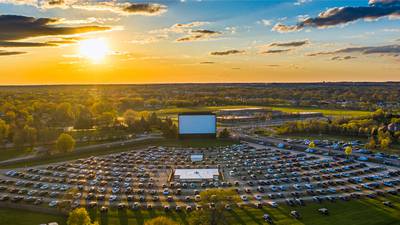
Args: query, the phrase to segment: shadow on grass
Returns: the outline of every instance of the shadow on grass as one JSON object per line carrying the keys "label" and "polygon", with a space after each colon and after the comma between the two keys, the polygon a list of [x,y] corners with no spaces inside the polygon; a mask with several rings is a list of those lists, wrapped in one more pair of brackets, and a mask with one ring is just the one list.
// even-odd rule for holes
{"label": "shadow on grass", "polygon": [[120,225],[128,225],[128,218],[126,209],[118,209],[118,218],[119,216]]}
{"label": "shadow on grass", "polygon": [[256,223],[259,224],[263,224],[261,219],[259,218],[258,218],[246,208],[243,208],[242,211],[250,218]]}
{"label": "shadow on grass", "polygon": [[108,225],[108,217],[107,213],[100,213],[100,225]]}
{"label": "shadow on grass", "polygon": [[134,212],[133,210],[134,217],[136,220],[138,225],[140,225],[144,224],[144,220],[143,215],[141,211],[142,210],[135,210]]}
{"label": "shadow on grass", "polygon": [[245,221],[243,221],[241,217],[239,217],[241,216],[237,214],[236,210],[233,210],[229,211],[229,212],[234,219],[238,224],[246,225]]}

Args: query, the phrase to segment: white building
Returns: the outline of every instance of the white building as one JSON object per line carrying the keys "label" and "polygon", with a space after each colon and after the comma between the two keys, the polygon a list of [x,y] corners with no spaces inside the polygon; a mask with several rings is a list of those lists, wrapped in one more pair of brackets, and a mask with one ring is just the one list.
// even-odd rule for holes
{"label": "white building", "polygon": [[212,181],[219,180],[219,171],[216,167],[211,169],[176,169],[174,173],[174,180],[184,182],[193,182]]}

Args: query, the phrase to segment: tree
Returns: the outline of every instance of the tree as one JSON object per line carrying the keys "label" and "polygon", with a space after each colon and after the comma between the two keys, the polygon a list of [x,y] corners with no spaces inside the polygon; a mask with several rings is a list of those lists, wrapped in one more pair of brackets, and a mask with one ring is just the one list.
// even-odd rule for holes
{"label": "tree", "polygon": [[82,105],[79,105],[78,108],[77,117],[75,122],[74,127],[80,129],[88,129],[92,128],[93,122],[93,116],[90,110],[86,107]]}
{"label": "tree", "polygon": [[69,126],[73,124],[74,118],[74,113],[73,113],[71,104],[64,102],[66,103],[62,103],[57,106],[54,117],[54,122],[62,126]]}
{"label": "tree", "polygon": [[374,137],[370,137],[369,141],[366,145],[366,148],[371,149],[375,149],[376,147],[376,142]]}
{"label": "tree", "polygon": [[24,143],[26,143],[30,145],[30,146],[34,146],[37,140],[37,130],[34,128],[27,125],[26,124],[23,130],[23,135]]}
{"label": "tree", "polygon": [[235,204],[239,201],[239,197],[237,193],[232,189],[208,189],[200,193],[201,200],[200,203],[204,206],[203,210],[197,211],[192,214],[190,218],[190,225],[208,225],[231,224],[227,220],[226,213],[226,209],[227,205],[231,206]]}
{"label": "tree", "polygon": [[67,223],[67,225],[98,225],[98,223],[97,222],[91,223],[91,220],[89,215],[85,208],[77,208],[70,212],[69,215]]}
{"label": "tree", "polygon": [[75,141],[71,135],[65,133],[61,133],[56,142],[56,146],[58,151],[61,152],[69,152],[73,150],[75,145]]}
{"label": "tree", "polygon": [[129,109],[124,112],[123,117],[125,122],[128,126],[129,127],[133,127],[134,124],[136,120],[137,116],[137,112],[131,109]]}
{"label": "tree", "polygon": [[0,119],[0,145],[2,145],[3,144],[5,139],[8,137],[9,131],[9,126],[4,120]]}
{"label": "tree", "polygon": [[219,138],[226,139],[226,138],[230,138],[231,135],[228,129],[226,128],[224,128],[219,134]]}
{"label": "tree", "polygon": [[148,220],[143,224],[146,225],[177,225],[179,224],[174,221],[168,218],[163,216],[159,216],[159,217],[149,220]]}
{"label": "tree", "polygon": [[383,150],[387,149],[390,145],[391,143],[391,139],[388,137],[381,139],[380,144],[380,148]]}

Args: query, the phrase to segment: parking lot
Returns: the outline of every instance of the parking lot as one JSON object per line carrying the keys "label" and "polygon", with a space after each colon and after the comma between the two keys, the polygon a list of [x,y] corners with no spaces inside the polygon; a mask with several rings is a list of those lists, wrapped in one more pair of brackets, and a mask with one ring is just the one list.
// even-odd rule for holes
{"label": "parking lot", "polygon": [[[0,177],[0,201],[18,204],[34,205],[53,208],[62,207],[75,208],[81,206],[92,208],[97,207],[104,212],[111,208],[145,209],[162,208],[166,210],[188,211],[201,209],[199,192],[207,188],[234,188],[242,199],[239,205],[246,204],[256,207],[278,207],[282,204],[295,205],[303,205],[308,202],[337,201],[347,201],[360,198],[374,198],[381,195],[396,195],[400,193],[400,170],[396,168],[361,162],[297,152],[273,147],[255,146],[242,144],[226,147],[195,149],[191,148],[155,147],[98,157],[93,157],[36,167],[2,171]],[[178,168],[218,168],[221,173],[220,180],[188,183],[168,181],[171,171]],[[202,162],[192,162],[190,157],[193,153],[205,155]],[[226,206],[227,210],[234,206]]]}

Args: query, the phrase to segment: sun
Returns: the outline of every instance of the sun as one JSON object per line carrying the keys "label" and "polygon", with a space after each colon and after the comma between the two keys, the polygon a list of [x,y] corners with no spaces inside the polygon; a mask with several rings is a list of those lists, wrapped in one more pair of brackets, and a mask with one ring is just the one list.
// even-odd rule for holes
{"label": "sun", "polygon": [[94,39],[91,39],[83,40],[79,42],[79,52],[81,56],[90,60],[96,63],[100,62],[105,58],[109,51],[109,49],[107,41],[103,38],[98,38]]}

